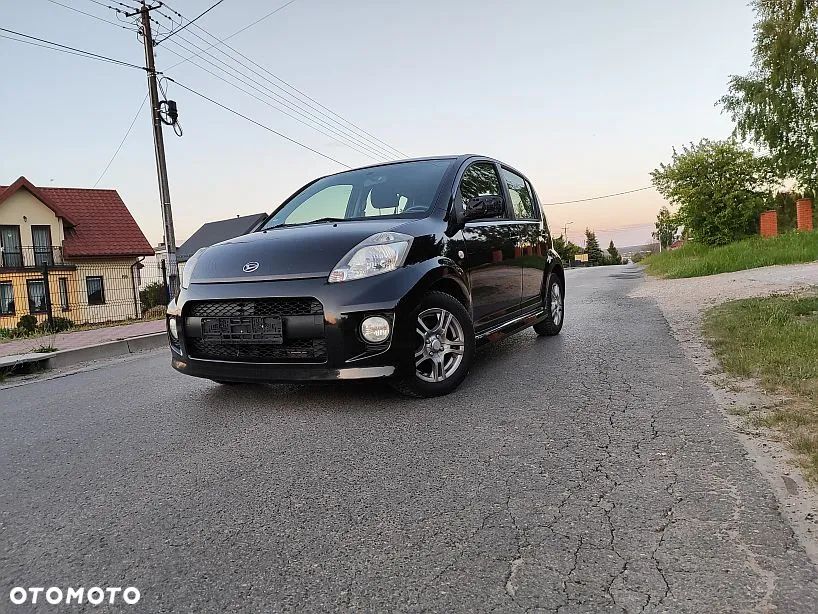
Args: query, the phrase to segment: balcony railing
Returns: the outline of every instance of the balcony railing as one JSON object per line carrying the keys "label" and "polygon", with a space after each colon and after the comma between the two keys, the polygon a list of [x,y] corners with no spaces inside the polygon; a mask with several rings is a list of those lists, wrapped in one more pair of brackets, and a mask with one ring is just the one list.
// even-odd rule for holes
{"label": "balcony railing", "polygon": [[66,264],[63,258],[63,252],[61,247],[0,247],[0,269],[42,269],[44,265],[53,266],[58,266]]}

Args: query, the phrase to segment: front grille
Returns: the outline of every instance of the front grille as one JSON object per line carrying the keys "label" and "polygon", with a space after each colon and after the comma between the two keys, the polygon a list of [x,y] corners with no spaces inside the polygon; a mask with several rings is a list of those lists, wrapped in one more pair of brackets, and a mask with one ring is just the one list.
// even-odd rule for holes
{"label": "front grille", "polygon": [[[230,361],[255,362],[312,363],[327,361],[327,351],[322,327],[323,307],[319,301],[310,297],[270,298],[191,302],[186,309],[186,316],[190,318],[230,318],[229,324],[222,321],[222,335],[209,330],[200,336],[186,336],[186,343],[189,355],[193,358]],[[319,316],[317,333],[308,335],[316,338],[288,338],[288,319],[292,316]],[[279,332],[272,336],[254,328],[260,327],[261,318],[281,318],[283,322],[283,335]],[[271,336],[280,337],[281,343],[271,343]]]}
{"label": "front grille", "polygon": [[233,300],[191,303],[187,316],[195,317],[211,317],[278,316],[323,314],[322,304],[314,298],[263,298],[259,299]]}
{"label": "front grille", "polygon": [[222,343],[198,338],[188,340],[188,347],[190,355],[195,358],[215,360],[250,362],[267,362],[306,363],[325,362],[327,357],[326,350],[326,343],[324,339],[301,340],[286,341],[283,345],[260,344],[246,345]]}

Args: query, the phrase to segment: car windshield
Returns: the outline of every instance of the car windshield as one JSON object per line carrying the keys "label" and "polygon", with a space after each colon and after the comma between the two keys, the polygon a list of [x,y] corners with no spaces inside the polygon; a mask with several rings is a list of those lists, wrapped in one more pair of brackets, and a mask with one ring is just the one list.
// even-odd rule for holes
{"label": "car windshield", "polygon": [[423,217],[428,213],[444,175],[451,163],[452,159],[439,159],[398,163],[340,173],[318,180],[296,195],[271,216],[260,230],[265,230],[275,227],[331,221],[359,220],[376,217],[407,218]]}

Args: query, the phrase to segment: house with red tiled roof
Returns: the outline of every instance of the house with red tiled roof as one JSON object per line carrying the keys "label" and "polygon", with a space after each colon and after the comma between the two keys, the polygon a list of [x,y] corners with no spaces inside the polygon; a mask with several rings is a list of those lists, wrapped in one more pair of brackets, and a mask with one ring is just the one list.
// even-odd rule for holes
{"label": "house with red tiled roof", "polygon": [[8,186],[0,186],[0,328],[15,327],[23,315],[33,315],[39,323],[45,320],[49,312],[55,317],[65,318],[77,324],[125,320],[142,316],[139,291],[142,274],[141,260],[153,253],[153,249],[116,190],[72,188],[36,187],[23,176]]}

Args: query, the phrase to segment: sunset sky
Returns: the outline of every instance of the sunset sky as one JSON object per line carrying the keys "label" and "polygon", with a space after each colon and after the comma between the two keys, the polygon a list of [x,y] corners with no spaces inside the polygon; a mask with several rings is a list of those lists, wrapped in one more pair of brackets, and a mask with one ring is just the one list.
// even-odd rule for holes
{"label": "sunset sky", "polygon": [[[670,156],[671,148],[702,137],[724,138],[733,126],[714,104],[725,91],[728,76],[749,69],[753,15],[745,0],[648,0],[567,2],[547,0],[458,0],[370,1],[299,0],[229,40],[236,50],[371,134],[409,156],[474,152],[501,158],[530,176],[542,200],[550,204],[650,186],[649,172]],[[140,71],[50,51],[0,38],[5,84],[0,102],[3,154],[0,158],[0,183],[7,184],[22,175],[41,186],[92,187],[126,133],[146,93],[145,77]],[[206,221],[270,210],[311,178],[344,169],[169,83],[168,97],[177,100],[184,137],[165,131],[172,198],[179,244]],[[189,63],[170,69],[184,54],[182,37],[206,48],[193,25],[157,49],[157,68],[175,79],[298,141],[354,167],[372,162],[368,157],[299,123]],[[134,33],[43,0],[0,1],[2,27],[138,64],[143,62],[142,46]],[[623,246],[649,242],[654,216],[664,200],[651,189],[629,195],[585,203],[548,207],[548,220],[555,234],[570,221],[569,237],[578,242],[586,225],[596,230],[599,240]],[[162,231],[150,122],[146,105],[99,186],[117,189],[152,243],[161,241]],[[287,1],[225,0],[196,23],[219,38],[230,35]],[[60,0],[64,4],[117,23],[116,13],[91,0]],[[174,0],[170,7],[192,19],[214,1]]]}

